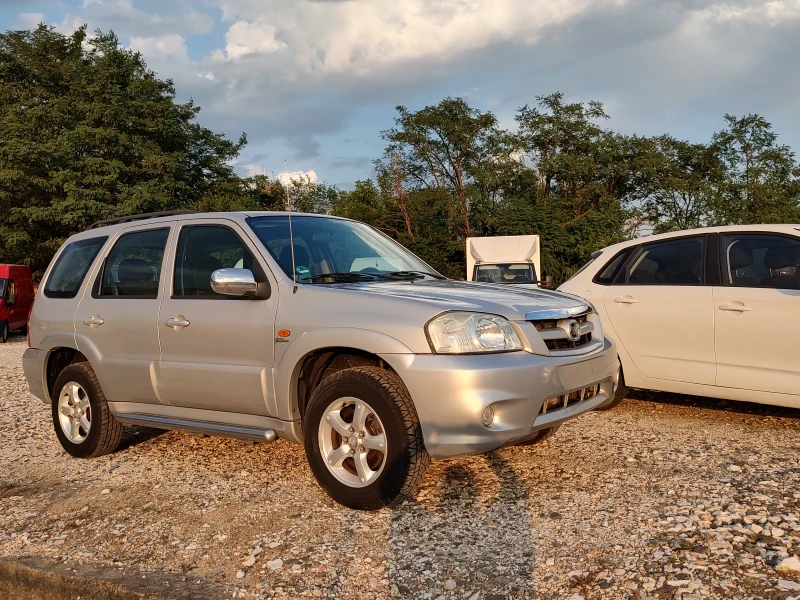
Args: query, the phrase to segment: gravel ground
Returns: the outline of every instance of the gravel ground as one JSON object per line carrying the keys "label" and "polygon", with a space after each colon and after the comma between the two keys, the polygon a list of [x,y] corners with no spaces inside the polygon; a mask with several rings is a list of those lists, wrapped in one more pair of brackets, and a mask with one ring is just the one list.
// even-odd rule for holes
{"label": "gravel ground", "polygon": [[131,427],[118,453],[87,461],[67,457],[52,431],[49,408],[28,394],[20,363],[26,340],[18,336],[0,348],[0,458],[4,474],[0,482],[0,556],[48,557],[74,564],[106,565],[132,571],[162,571],[229,584],[232,597],[253,597],[537,599],[800,598],[800,572],[789,569],[800,548],[800,411],[739,403],[635,392],[615,411],[586,415],[565,425],[553,439],[539,446],[502,449],[488,455],[432,464],[417,498],[395,509],[363,514],[334,504],[314,482],[301,447],[281,441],[265,446]]}

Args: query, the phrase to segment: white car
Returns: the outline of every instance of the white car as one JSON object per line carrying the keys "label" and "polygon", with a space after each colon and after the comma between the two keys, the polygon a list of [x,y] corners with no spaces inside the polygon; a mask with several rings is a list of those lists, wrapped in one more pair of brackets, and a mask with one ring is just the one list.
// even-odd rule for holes
{"label": "white car", "polygon": [[705,228],[639,238],[602,249],[558,290],[581,296],[593,303],[600,315],[604,333],[616,342],[623,373],[614,401],[603,408],[612,408],[625,397],[627,387],[715,397],[800,408],[800,360],[797,349],[800,336],[800,225],[757,225]]}

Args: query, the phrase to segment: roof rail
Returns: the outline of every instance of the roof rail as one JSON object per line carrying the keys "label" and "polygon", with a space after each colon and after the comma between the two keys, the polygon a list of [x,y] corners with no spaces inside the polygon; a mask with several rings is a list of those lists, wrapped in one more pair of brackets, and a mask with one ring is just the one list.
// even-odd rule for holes
{"label": "roof rail", "polygon": [[170,211],[163,211],[139,214],[120,217],[98,221],[92,224],[89,229],[105,226],[125,223],[129,222],[154,218],[188,214],[195,214],[199,211],[189,210],[172,210]]}

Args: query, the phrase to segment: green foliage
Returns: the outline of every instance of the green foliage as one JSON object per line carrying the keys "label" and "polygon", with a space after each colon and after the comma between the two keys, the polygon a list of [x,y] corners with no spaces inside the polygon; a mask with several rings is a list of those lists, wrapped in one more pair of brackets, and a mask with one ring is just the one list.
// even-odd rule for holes
{"label": "green foliage", "polygon": [[106,217],[189,207],[200,211],[286,210],[335,214],[363,221],[389,234],[450,278],[464,278],[466,236],[539,234],[542,238],[542,269],[559,283],[571,275],[593,251],[649,229],[659,232],[721,224],[800,221],[800,169],[790,148],[779,144],[771,125],[761,115],[725,116],[725,127],[707,144],[689,143],[667,135],[651,138],[618,134],[604,125],[609,118],[601,102],[566,102],[562,93],[536,97],[536,104],[517,110],[515,131],[500,129],[496,116],[469,106],[462,98],[449,98],[415,112],[399,105],[393,127],[381,133],[387,146],[375,165],[374,179],[358,181],[350,192],[300,179],[287,186],[265,174],[240,179],[230,165],[247,140],[231,141],[197,124],[198,106],[176,103],[173,82],[158,79],[138,54],[121,47],[113,33],[98,32],[91,38],[83,27],[68,37],[42,25],[32,30],[0,33],[0,260],[28,264],[40,275],[63,239]]}
{"label": "green foliage", "polygon": [[64,239],[102,218],[160,210],[192,207],[218,193],[225,197],[236,196],[237,179],[229,163],[245,143],[244,135],[236,144],[194,122],[199,109],[193,103],[177,104],[172,82],[159,80],[146,66],[140,55],[120,47],[114,34],[100,32],[90,38],[83,27],[68,37],[42,25],[32,31],[12,31],[0,35],[0,215],[0,254],[3,260],[26,263],[39,275]]}

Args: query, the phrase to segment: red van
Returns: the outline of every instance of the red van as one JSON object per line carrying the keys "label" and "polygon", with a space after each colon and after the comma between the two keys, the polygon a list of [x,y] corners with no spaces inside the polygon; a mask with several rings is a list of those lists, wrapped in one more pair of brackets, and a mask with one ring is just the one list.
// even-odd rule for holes
{"label": "red van", "polygon": [[33,282],[30,267],[21,265],[0,264],[0,343],[5,343],[11,331],[20,330],[23,335],[26,331],[27,323],[34,297]]}

